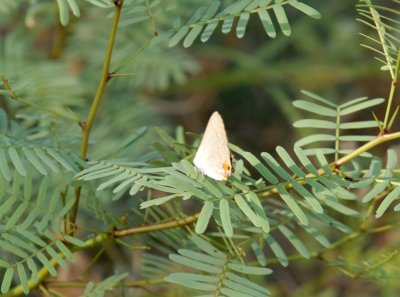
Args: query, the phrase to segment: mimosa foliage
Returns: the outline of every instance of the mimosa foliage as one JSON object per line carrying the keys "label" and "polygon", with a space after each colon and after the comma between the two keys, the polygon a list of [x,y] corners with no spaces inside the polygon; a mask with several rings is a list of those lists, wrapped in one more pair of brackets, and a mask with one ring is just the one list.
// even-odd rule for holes
{"label": "mimosa foliage", "polygon": [[[0,11],[2,15],[24,14],[22,25],[14,31],[6,18],[0,22],[6,29],[1,39],[0,72],[2,99],[0,113],[0,292],[8,296],[27,295],[37,288],[45,290],[58,280],[47,282],[48,274],[54,276],[70,262],[74,262],[74,253],[91,248],[98,252],[89,266],[96,265],[104,252],[130,260],[111,268],[102,281],[86,283],[81,296],[102,296],[116,288],[124,293],[128,286],[180,286],[186,296],[271,296],[273,291],[264,285],[276,268],[286,267],[296,260],[318,259],[327,262],[340,272],[355,279],[392,280],[394,275],[385,265],[399,253],[387,250],[383,254],[357,263],[342,258],[331,261],[323,255],[355,239],[399,227],[389,219],[400,210],[400,182],[395,148],[388,148],[387,155],[371,150],[384,142],[399,138],[398,132],[389,131],[398,113],[391,110],[399,70],[398,22],[391,16],[400,14],[396,0],[388,7],[364,0],[357,6],[362,22],[374,31],[362,34],[371,44],[365,46],[376,53],[393,80],[389,100],[365,97],[335,102],[308,91],[301,92],[308,98],[294,101],[293,106],[310,114],[294,123],[294,127],[307,129],[307,135],[290,147],[277,146],[274,150],[255,154],[231,143],[234,171],[227,181],[216,181],[202,174],[191,162],[201,139],[177,127],[173,136],[164,128],[154,126],[163,124],[148,98],[156,98],[162,89],[167,97],[202,69],[201,62],[182,48],[196,46],[195,41],[209,42],[212,35],[234,31],[238,38],[244,37],[250,20],[257,17],[269,37],[277,37],[277,27],[288,37],[292,31],[290,18],[300,12],[318,20],[320,13],[304,2],[295,0],[192,1],[181,5],[177,1],[141,0],[112,1],[106,0],[48,0],[44,1],[1,1]],[[56,38],[48,58],[32,49],[47,25],[60,22],[51,29],[64,38],[65,46]],[[380,104],[387,104],[384,122],[372,118]],[[126,263],[135,263],[134,274],[140,281],[129,281]],[[171,99],[173,108],[162,110],[166,113],[179,114],[180,110]],[[39,22],[40,30],[27,39],[29,28],[37,28]],[[100,70],[106,70],[96,88]],[[374,227],[374,219],[380,218],[380,226]]]}

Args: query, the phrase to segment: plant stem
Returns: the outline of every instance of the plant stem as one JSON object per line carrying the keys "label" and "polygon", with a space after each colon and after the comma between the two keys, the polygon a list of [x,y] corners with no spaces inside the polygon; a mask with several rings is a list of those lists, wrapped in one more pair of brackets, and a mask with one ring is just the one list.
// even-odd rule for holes
{"label": "plant stem", "polygon": [[387,105],[384,119],[383,126],[384,131],[386,131],[388,127],[390,112],[396,87],[397,85],[399,69],[400,61],[400,52],[399,50],[397,57],[396,65],[395,70],[391,84],[390,92]]}
{"label": "plant stem", "polygon": [[[85,161],[87,154],[88,146],[91,129],[93,125],[106,85],[110,78],[110,70],[109,72],[110,65],[113,49],[115,42],[116,34],[123,4],[123,0],[115,0],[114,16],[105,56],[102,69],[100,81],[94,98],[91,106],[87,121],[82,125],[83,132],[81,148],[80,153],[81,158]],[[78,187],[75,191],[75,202],[70,215],[69,220],[69,228],[74,228],[75,223],[78,210],[81,193],[81,187]]]}
{"label": "plant stem", "polygon": [[394,133],[380,135],[375,139],[367,143],[355,150],[349,154],[341,158],[335,162],[330,165],[331,167],[333,166],[337,168],[341,166],[355,158],[365,152],[382,143],[399,138],[400,138],[400,132],[396,132]]}
{"label": "plant stem", "polygon": [[[375,139],[367,143],[355,150],[351,153],[341,158],[336,161],[328,165],[332,169],[338,168],[343,165],[365,152],[382,143],[399,138],[400,138],[400,132],[393,133],[380,135]],[[256,195],[260,198],[265,198],[279,193],[275,184],[275,186],[269,190],[263,191]],[[317,173],[322,176],[325,172],[323,168],[319,168]],[[293,184],[289,182],[285,186],[286,189],[291,189]],[[305,176],[311,178],[316,176],[310,173]],[[302,183],[303,180],[305,180],[304,178],[300,178],[297,182]]]}

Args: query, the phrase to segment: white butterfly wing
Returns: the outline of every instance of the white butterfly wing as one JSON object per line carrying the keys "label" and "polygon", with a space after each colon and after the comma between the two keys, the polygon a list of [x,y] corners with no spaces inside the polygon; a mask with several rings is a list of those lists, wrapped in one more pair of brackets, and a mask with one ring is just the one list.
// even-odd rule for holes
{"label": "white butterfly wing", "polygon": [[194,159],[193,161],[197,168],[198,168],[206,175],[216,180],[226,180],[231,173],[231,165],[230,152],[228,146],[228,141],[223,121],[219,113],[215,111],[210,118],[203,137]]}

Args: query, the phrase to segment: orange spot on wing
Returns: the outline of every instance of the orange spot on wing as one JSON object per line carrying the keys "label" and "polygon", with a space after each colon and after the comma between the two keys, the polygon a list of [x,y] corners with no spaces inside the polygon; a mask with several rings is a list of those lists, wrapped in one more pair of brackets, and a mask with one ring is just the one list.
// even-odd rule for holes
{"label": "orange spot on wing", "polygon": [[231,164],[229,163],[223,163],[222,166],[224,172],[223,173],[224,179],[226,180],[231,173],[232,171]]}

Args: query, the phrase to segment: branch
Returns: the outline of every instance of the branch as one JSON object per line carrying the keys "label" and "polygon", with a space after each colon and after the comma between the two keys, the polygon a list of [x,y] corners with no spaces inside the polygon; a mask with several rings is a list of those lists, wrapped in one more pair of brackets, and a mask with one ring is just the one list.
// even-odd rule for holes
{"label": "branch", "polygon": [[[385,142],[400,138],[400,132],[396,132],[394,133],[390,133],[382,135],[378,135],[375,139],[363,145],[347,155],[328,165],[332,169],[336,169],[342,166],[363,153]],[[258,194],[258,198],[265,198],[278,193],[277,189],[278,188],[274,187],[268,191],[264,191]],[[317,173],[320,175],[324,174],[324,169],[320,168]],[[288,183],[285,187],[287,189],[291,189],[293,184]],[[309,178],[315,177],[315,174],[307,174],[306,177]],[[300,184],[304,178],[300,178],[302,179],[297,180]]]}
{"label": "branch", "polygon": [[[101,233],[95,237],[86,241],[84,246],[76,246],[71,249],[72,252],[76,252],[84,250],[90,248],[103,242],[111,238],[116,238],[123,237],[131,235],[136,235],[151,232],[153,232],[170,229],[178,227],[183,227],[191,224],[198,219],[199,214],[195,214],[186,218],[170,222],[134,228],[115,230],[112,232],[105,233]],[[41,285],[48,276],[49,272],[48,268],[44,267],[39,270],[37,282],[33,282],[31,279],[28,281],[28,285],[31,290]],[[20,296],[24,294],[22,285],[18,285],[12,289],[6,294],[1,297],[11,297]],[[58,262],[54,258],[49,261],[52,267],[58,267]],[[58,255],[62,258],[64,258],[64,254],[60,253]]]}
{"label": "branch", "polygon": [[[80,153],[82,159],[85,160],[87,155],[88,146],[91,129],[93,125],[106,85],[110,78],[109,68],[111,60],[113,48],[115,43],[115,39],[122,8],[123,0],[115,0],[114,3],[115,4],[113,21],[103,65],[100,81],[94,98],[91,106],[87,121],[82,124],[83,135]],[[71,212],[68,227],[72,229],[75,223],[78,210],[81,192],[81,187],[77,187],[75,191],[75,203]]]}

